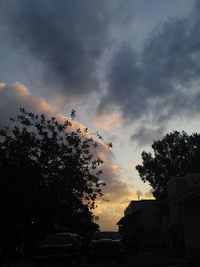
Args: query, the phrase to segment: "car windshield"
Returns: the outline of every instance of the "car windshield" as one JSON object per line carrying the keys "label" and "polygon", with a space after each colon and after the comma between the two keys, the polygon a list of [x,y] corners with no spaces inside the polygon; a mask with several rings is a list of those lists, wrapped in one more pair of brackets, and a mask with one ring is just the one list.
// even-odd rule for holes
{"label": "car windshield", "polygon": [[121,239],[119,233],[117,232],[96,232],[93,237],[94,240],[107,239],[117,240]]}
{"label": "car windshield", "polygon": [[44,244],[67,244],[71,243],[71,239],[69,235],[61,235],[57,234],[59,235],[48,235],[44,241]]}

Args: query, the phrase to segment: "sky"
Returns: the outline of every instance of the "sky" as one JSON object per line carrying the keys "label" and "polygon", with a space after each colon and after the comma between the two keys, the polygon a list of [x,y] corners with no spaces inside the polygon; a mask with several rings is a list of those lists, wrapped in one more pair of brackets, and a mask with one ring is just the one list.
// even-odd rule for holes
{"label": "sky", "polygon": [[105,140],[113,143],[113,149],[103,152],[104,163],[103,170],[103,178],[107,184],[103,189],[104,197],[96,202],[98,207],[94,213],[100,218],[98,222],[102,230],[117,230],[116,222],[123,216],[124,210],[130,201],[136,199],[138,194],[143,199],[152,197],[150,185],[141,181],[134,166],[141,163],[141,154],[143,150],[150,151],[153,140],[161,138],[168,132],[175,130],[184,131],[191,133],[200,131],[199,117],[200,113],[200,1],[196,0],[61,0],[42,1],[36,0],[0,0],[0,126],[7,124],[9,116],[15,116],[20,107],[24,107],[29,111],[42,112],[62,118],[69,115],[72,109],[76,110],[78,123],[85,125],[93,132],[97,131],[103,136]]}

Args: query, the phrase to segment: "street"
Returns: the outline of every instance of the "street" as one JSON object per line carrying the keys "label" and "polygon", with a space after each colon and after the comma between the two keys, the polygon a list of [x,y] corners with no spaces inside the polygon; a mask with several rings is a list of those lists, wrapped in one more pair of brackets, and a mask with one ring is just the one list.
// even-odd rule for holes
{"label": "street", "polygon": [[[150,255],[140,254],[142,255],[134,256],[130,256],[126,257],[126,261],[124,263],[120,264],[113,260],[114,261],[100,261],[94,264],[88,264],[87,261],[87,257],[83,256],[80,267],[105,267],[103,266],[110,267],[141,267],[163,267],[161,266],[170,267],[187,267],[186,259],[182,258],[173,257],[165,256]],[[30,257],[31,258],[27,258],[14,262],[8,263],[4,263],[2,267],[35,267],[34,260]],[[59,266],[65,266],[63,265],[56,265]],[[70,266],[76,266],[74,265],[67,265]],[[45,266],[51,266],[49,265],[45,265]]]}

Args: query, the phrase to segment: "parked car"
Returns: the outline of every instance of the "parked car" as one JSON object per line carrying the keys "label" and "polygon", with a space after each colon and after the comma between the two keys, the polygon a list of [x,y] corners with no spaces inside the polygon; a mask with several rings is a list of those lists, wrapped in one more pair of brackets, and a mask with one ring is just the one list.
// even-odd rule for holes
{"label": "parked car", "polygon": [[42,243],[37,249],[35,257],[35,260],[36,266],[40,266],[47,263],[61,263],[65,264],[72,263],[80,264],[81,260],[81,239],[78,234],[64,233],[60,233],[56,234],[48,235],[44,241]]}
{"label": "parked car", "polygon": [[116,260],[119,262],[123,262],[125,259],[125,252],[121,237],[118,232],[95,232],[95,233],[89,245],[88,258],[88,262],[90,263],[94,263],[99,260]]}

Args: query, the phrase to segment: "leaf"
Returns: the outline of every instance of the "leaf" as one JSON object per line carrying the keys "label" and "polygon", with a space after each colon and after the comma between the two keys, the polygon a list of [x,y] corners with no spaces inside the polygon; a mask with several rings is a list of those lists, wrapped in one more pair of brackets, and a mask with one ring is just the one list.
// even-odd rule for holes
{"label": "leaf", "polygon": [[73,121],[76,117],[76,111],[73,109],[72,109],[71,114],[71,118]]}

